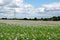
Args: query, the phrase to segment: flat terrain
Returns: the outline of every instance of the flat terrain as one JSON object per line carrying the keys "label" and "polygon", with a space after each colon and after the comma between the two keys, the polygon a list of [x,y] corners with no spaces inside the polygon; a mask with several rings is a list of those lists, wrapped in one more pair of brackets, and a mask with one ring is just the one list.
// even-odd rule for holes
{"label": "flat terrain", "polygon": [[26,26],[59,26],[60,25],[60,21],[36,21],[24,20],[0,20],[0,23],[13,24]]}
{"label": "flat terrain", "polygon": [[34,21],[20,20],[0,20],[0,40],[60,40],[60,21]]}

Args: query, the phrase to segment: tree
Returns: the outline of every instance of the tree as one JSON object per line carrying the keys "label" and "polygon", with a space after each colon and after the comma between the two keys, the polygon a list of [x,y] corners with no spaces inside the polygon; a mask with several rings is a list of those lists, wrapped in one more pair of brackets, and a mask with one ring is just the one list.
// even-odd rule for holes
{"label": "tree", "polygon": [[52,21],[57,21],[58,19],[55,15],[53,18],[52,16]]}
{"label": "tree", "polygon": [[48,18],[45,18],[42,20],[47,21],[48,21]]}
{"label": "tree", "polygon": [[1,19],[7,20],[7,18],[3,18]]}
{"label": "tree", "polygon": [[35,20],[37,20],[36,16],[34,19]]}
{"label": "tree", "polygon": [[58,21],[60,21],[60,16],[57,17]]}
{"label": "tree", "polygon": [[25,20],[29,20],[26,18],[22,19]]}

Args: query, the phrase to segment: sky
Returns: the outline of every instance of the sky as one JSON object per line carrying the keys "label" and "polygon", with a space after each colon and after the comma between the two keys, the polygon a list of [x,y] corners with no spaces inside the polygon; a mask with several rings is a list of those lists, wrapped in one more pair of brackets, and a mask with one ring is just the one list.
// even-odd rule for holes
{"label": "sky", "polygon": [[46,18],[56,16],[60,16],[60,0],[0,0],[0,18],[15,18],[13,17],[20,18],[26,18],[24,17],[29,18],[36,18],[34,17],[41,18]]}
{"label": "sky", "polygon": [[33,5],[37,7],[41,6],[43,4],[47,4],[55,2],[60,2],[60,0],[27,0],[23,1]]}

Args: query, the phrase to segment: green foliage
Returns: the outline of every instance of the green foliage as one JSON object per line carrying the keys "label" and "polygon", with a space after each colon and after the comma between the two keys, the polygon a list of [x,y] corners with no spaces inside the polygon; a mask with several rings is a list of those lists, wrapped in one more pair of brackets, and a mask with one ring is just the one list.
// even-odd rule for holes
{"label": "green foliage", "polygon": [[23,26],[13,25],[0,23],[0,40],[60,40],[60,26],[35,26],[37,27],[33,26]]}
{"label": "green foliage", "polygon": [[37,17],[33,18],[28,18],[30,19],[26,18],[21,18],[23,19],[17,18],[0,18],[0,19],[7,20],[38,20],[49,21],[60,21],[60,16],[54,16],[50,18],[40,18],[38,19]]}
{"label": "green foliage", "polygon": [[37,20],[36,16],[34,19],[35,20]]}
{"label": "green foliage", "polygon": [[26,18],[22,19],[25,20],[29,20]]}
{"label": "green foliage", "polygon": [[60,21],[60,16],[56,16],[58,17],[54,16],[50,18],[42,18],[39,20],[50,21]]}

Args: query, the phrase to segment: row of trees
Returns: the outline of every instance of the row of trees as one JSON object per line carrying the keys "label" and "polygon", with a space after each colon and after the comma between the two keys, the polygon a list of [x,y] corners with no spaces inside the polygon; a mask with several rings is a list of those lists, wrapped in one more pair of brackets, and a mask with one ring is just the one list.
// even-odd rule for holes
{"label": "row of trees", "polygon": [[60,16],[53,16],[55,17],[47,18],[41,18],[41,20],[48,21],[60,21]]}
{"label": "row of trees", "polygon": [[32,19],[30,18],[31,19],[25,18],[21,19],[15,18],[2,18],[0,19],[9,20],[7,19],[12,20],[37,20],[48,21],[60,21],[60,16],[53,16],[55,17],[47,18],[39,18],[41,19],[36,18],[36,17]]}
{"label": "row of trees", "polygon": [[50,18],[41,18],[39,19],[35,17],[36,18],[32,19],[31,18],[29,19],[25,18],[22,20],[37,20],[48,21],[60,21],[60,16],[54,16]]}

